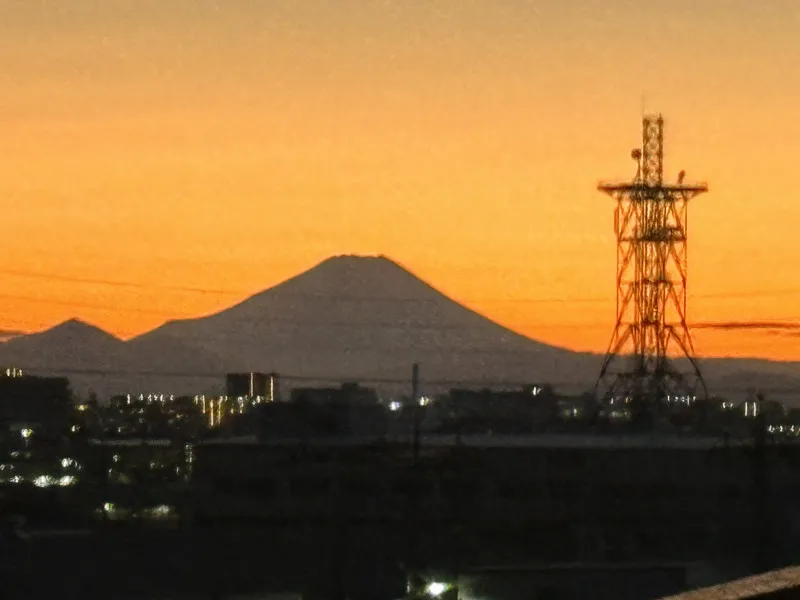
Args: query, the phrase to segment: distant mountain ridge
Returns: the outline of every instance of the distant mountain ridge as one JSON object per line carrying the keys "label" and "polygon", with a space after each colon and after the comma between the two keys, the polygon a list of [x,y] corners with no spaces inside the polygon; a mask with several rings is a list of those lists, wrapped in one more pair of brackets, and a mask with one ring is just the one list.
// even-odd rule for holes
{"label": "distant mountain ridge", "polygon": [[[171,321],[126,342],[75,318],[40,333],[17,337],[0,344],[0,363],[39,372],[61,372],[70,377],[78,394],[93,390],[99,395],[158,392],[184,394],[221,391],[223,373],[236,371],[270,371],[298,378],[285,383],[290,386],[312,382],[359,380],[408,389],[412,362],[421,364],[423,387],[440,387],[510,385],[547,382],[575,382],[572,393],[589,387],[598,373],[601,357],[553,346],[522,336],[455,302],[384,255],[368,257],[347,255],[332,257],[279,284],[210,316]],[[701,362],[711,384],[734,379],[739,387],[760,387],[780,373],[782,386],[800,382],[800,364],[757,360],[705,359]]]}

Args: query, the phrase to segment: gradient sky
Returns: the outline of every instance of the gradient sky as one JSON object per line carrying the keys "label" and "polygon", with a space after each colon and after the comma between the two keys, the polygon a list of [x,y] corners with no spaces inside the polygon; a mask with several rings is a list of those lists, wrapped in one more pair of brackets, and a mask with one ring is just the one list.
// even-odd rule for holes
{"label": "gradient sky", "polygon": [[[666,115],[666,172],[710,182],[711,191],[691,206],[690,321],[742,324],[800,319],[800,211],[795,182],[800,134],[800,5],[796,0],[539,0],[0,0],[0,206],[2,210],[0,328],[29,332],[76,315],[126,338],[173,318],[209,313],[304,269],[334,253],[381,253],[390,256],[458,300],[529,336],[581,350],[605,350],[613,323],[615,258],[612,202],[594,190],[598,179],[631,177],[630,149],[639,144],[642,104]],[[800,360],[800,329],[765,330],[749,327],[694,332],[699,355],[753,355]],[[135,282],[139,287],[114,286],[87,280]],[[222,294],[170,289],[166,286],[221,290]]]}

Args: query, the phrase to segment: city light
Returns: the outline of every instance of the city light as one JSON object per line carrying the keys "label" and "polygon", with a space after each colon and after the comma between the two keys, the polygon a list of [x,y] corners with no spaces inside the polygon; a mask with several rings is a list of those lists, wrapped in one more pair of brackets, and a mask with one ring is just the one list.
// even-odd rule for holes
{"label": "city light", "polygon": [[434,582],[429,583],[426,587],[426,593],[430,596],[435,598],[439,597],[446,592],[448,588],[447,584],[440,582]]}
{"label": "city light", "polygon": [[41,475],[33,478],[33,483],[36,487],[45,488],[56,485],[62,487],[72,486],[76,481],[76,478],[72,476],[55,477],[51,475]]}
{"label": "city light", "polygon": [[675,396],[667,395],[667,403],[689,405],[693,403],[697,400],[696,396],[692,396],[686,395]]}

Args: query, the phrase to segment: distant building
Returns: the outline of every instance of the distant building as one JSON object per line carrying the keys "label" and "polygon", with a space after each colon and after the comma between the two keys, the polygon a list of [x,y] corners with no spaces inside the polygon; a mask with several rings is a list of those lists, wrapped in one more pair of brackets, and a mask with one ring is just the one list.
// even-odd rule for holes
{"label": "distant building", "polygon": [[315,404],[343,404],[378,405],[378,396],[376,391],[372,388],[363,387],[356,383],[346,383],[338,388],[294,388],[291,393],[291,401]]}
{"label": "distant building", "polygon": [[380,435],[386,433],[388,425],[388,413],[386,407],[380,404],[375,390],[354,384],[346,384],[338,388],[296,388],[291,391],[290,402],[263,403],[253,406],[251,410],[238,414],[223,428],[229,435],[254,435],[262,439],[289,438],[313,438],[321,436]]}
{"label": "distant building", "polygon": [[444,406],[437,411],[444,414],[442,419],[444,428],[473,433],[493,431],[510,433],[528,431],[551,420],[555,414],[557,398],[549,386],[530,385],[518,390],[490,390],[452,389],[447,397],[440,402]]}
{"label": "distant building", "polygon": [[15,369],[3,369],[0,375],[0,420],[6,424],[23,423],[31,425],[36,424],[49,428],[65,428],[72,414],[72,400],[68,379],[59,377],[39,377],[25,375]]}
{"label": "distant building", "polygon": [[279,393],[278,378],[277,374],[272,373],[268,374],[262,373],[232,373],[226,375],[226,395],[230,397],[263,397],[270,401],[275,401],[279,399]]}

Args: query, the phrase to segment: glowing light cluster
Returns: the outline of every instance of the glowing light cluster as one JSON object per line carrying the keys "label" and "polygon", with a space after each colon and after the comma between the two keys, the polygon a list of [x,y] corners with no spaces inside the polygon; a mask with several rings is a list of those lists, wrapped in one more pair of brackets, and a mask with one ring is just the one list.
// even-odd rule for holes
{"label": "glowing light cluster", "polygon": [[33,478],[33,483],[36,487],[45,488],[53,486],[66,487],[75,484],[77,480],[74,476],[67,475],[65,476],[57,477],[50,475],[41,475]]}
{"label": "glowing light cluster", "polygon": [[[150,394],[139,394],[137,398],[138,402],[145,402],[148,404],[158,403],[163,404],[176,401],[174,395],[170,394],[166,395],[162,393],[152,393]],[[135,400],[135,395],[127,394],[126,399],[127,404],[129,405]]]}
{"label": "glowing light cluster", "polygon": [[673,396],[667,395],[667,402],[671,404],[677,404],[690,405],[696,402],[697,397],[693,395],[691,396],[687,395]]}
{"label": "glowing light cluster", "polygon": [[794,437],[800,435],[800,427],[793,425],[771,425],[767,427],[767,431],[771,434],[781,434]]}
{"label": "glowing light cluster", "polygon": [[204,395],[198,395],[194,397],[194,404],[201,407],[202,414],[208,418],[209,427],[213,428],[219,426],[228,417],[238,414],[243,414],[249,409],[256,405],[269,401],[265,396],[243,396],[233,397],[225,396],[207,397]]}

